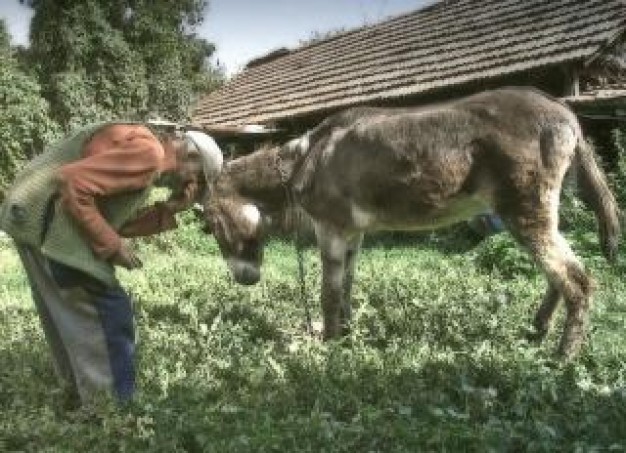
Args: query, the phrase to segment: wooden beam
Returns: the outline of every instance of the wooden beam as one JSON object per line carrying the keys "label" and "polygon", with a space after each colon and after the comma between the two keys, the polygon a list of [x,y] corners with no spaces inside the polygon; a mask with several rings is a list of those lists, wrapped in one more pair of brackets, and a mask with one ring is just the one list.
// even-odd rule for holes
{"label": "wooden beam", "polygon": [[575,98],[579,97],[581,92],[580,87],[580,73],[579,68],[575,65],[570,65],[566,70],[567,78],[567,83],[565,91],[566,96]]}

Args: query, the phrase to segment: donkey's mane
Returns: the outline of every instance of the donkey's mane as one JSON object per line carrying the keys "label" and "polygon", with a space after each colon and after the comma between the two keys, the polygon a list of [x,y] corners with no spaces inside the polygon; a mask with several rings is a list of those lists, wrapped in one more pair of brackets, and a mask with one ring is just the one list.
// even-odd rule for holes
{"label": "donkey's mane", "polygon": [[276,179],[275,156],[275,150],[269,147],[265,147],[250,154],[240,157],[228,162],[224,171],[236,181],[246,182],[245,185],[256,184],[260,187],[270,184],[274,184]]}
{"label": "donkey's mane", "polygon": [[224,170],[224,180],[232,184],[234,190],[245,196],[253,193],[256,197],[260,196],[264,199],[266,207],[276,209],[284,203],[285,196],[283,182],[277,167],[277,158],[279,148],[275,147],[266,146],[250,154],[240,157],[228,162]]}

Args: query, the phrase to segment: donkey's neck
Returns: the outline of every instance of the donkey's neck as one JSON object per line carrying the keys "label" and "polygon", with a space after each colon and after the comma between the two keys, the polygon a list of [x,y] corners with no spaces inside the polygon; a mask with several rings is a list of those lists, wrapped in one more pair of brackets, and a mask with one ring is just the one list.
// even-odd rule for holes
{"label": "donkey's neck", "polygon": [[282,210],[288,202],[287,182],[290,176],[292,165],[290,156],[284,157],[280,151],[280,147],[261,149],[249,155],[234,160],[229,163],[226,170],[235,189],[239,194],[254,201],[266,210],[273,211]]}

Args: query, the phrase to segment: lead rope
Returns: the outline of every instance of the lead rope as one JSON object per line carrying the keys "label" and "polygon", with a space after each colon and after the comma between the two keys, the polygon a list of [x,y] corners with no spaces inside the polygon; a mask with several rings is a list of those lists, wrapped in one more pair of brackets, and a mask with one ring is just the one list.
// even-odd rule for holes
{"label": "lead rope", "polygon": [[290,189],[288,185],[288,178],[281,166],[281,161],[279,151],[276,154],[275,166],[279,175],[281,183],[286,193],[287,205],[288,209],[291,209],[294,221],[292,226],[293,228],[292,241],[296,250],[296,254],[298,267],[299,293],[300,302],[304,309],[305,315],[305,324],[306,332],[310,335],[314,334],[313,329],[310,302],[308,297],[308,293],[306,285],[306,273],[304,263],[304,248],[301,233],[300,235],[301,217],[297,210],[293,192]]}

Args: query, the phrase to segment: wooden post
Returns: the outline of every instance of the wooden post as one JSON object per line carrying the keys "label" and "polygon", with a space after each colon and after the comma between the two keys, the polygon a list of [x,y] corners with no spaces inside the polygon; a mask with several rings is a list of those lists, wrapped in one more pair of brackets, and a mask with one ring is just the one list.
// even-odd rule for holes
{"label": "wooden post", "polygon": [[579,68],[574,65],[570,65],[566,70],[567,74],[567,85],[565,91],[566,91],[565,95],[568,96],[576,97],[580,96],[580,75]]}

